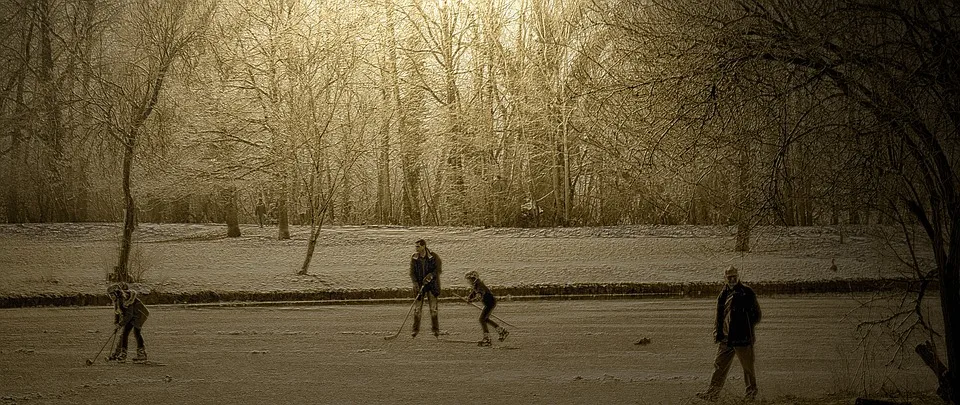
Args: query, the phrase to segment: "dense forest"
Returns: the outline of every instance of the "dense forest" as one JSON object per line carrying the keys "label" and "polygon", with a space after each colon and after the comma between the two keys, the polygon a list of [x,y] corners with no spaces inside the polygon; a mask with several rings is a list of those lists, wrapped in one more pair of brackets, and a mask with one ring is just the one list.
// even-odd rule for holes
{"label": "dense forest", "polygon": [[[741,2],[692,9],[636,1],[544,0],[484,1],[387,0],[365,1],[179,1],[24,0],[2,2],[4,46],[0,49],[2,184],[1,217],[8,222],[117,221],[123,219],[126,197],[135,202],[137,220],[149,222],[253,222],[256,200],[265,200],[269,219],[284,224],[323,219],[329,223],[368,224],[513,226],[764,223],[799,225],[882,222],[879,208],[888,196],[883,128],[873,115],[814,68],[770,64],[761,54],[734,57],[724,52],[755,44],[731,43],[724,19],[735,21],[750,13]],[[824,2],[819,9],[785,9],[795,28],[818,22],[798,12],[841,13]],[[763,47],[780,33],[768,32],[755,39]],[[767,27],[757,29],[783,30],[772,20]]]}

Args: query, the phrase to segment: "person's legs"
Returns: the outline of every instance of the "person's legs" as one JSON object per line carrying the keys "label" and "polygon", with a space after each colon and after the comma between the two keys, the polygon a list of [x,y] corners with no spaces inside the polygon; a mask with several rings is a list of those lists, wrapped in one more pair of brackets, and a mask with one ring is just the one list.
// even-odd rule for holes
{"label": "person's legs", "polygon": [[486,302],[481,312],[480,321],[483,326],[483,330],[486,334],[488,331],[487,325],[489,325],[499,332],[501,329],[498,323],[497,323],[491,319],[491,315],[496,306],[496,302]]}
{"label": "person's legs", "polygon": [[492,310],[492,308],[488,306],[484,306],[480,314],[479,321],[481,325],[483,332],[485,336],[489,333],[488,324],[492,324],[496,329],[497,325],[488,318]]}
{"label": "person's legs", "polygon": [[706,392],[697,394],[700,398],[714,401],[718,398],[719,393],[723,386],[728,372],[736,352],[734,348],[730,347],[725,343],[719,343],[714,365],[714,372],[711,378],[710,386]]}
{"label": "person's legs", "polygon": [[130,332],[135,328],[132,322],[128,322],[123,328],[120,342],[123,352],[126,352],[128,347],[128,340]]}
{"label": "person's legs", "polygon": [[744,373],[744,380],[746,388],[745,396],[752,399],[756,397],[758,390],[756,379],[754,364],[754,350],[752,345],[749,346],[735,347],[736,355],[740,362]]}
{"label": "person's legs", "polygon": [[120,338],[117,342],[115,349],[112,355],[107,358],[110,360],[124,361],[126,358],[127,349],[128,345],[128,340],[129,334],[133,326],[131,322],[129,322],[123,326]]}
{"label": "person's legs", "polygon": [[145,350],[144,340],[143,340],[141,327],[135,327],[133,331],[136,339],[137,345],[137,354],[134,360],[146,360],[147,356]]}
{"label": "person's legs", "polygon": [[438,297],[431,292],[427,294],[429,301],[429,307],[431,315],[432,329],[434,335],[439,337],[439,332],[438,305]]}
{"label": "person's legs", "polygon": [[145,347],[144,342],[142,335],[141,328],[137,327],[136,326],[133,330],[134,334],[137,344],[137,349],[141,349]]}

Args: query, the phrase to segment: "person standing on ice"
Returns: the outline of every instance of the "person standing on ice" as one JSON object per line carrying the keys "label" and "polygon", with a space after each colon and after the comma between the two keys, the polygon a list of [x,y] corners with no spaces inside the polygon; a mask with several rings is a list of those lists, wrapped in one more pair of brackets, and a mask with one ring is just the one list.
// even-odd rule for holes
{"label": "person standing on ice", "polygon": [[743,369],[746,388],[745,399],[752,400],[756,398],[758,391],[754,366],[754,356],[755,328],[761,319],[761,311],[754,290],[739,282],[738,269],[732,266],[724,271],[726,283],[717,300],[714,335],[718,348],[714,365],[714,370],[708,390],[697,394],[699,398],[712,402],[717,401],[734,357],[738,358]]}
{"label": "person standing on ice", "polygon": [[114,322],[117,328],[123,327],[121,336],[113,353],[107,360],[122,362],[126,360],[129,335],[132,329],[137,343],[137,354],[133,361],[142,361],[147,360],[147,356],[141,330],[149,315],[149,311],[140,300],[136,291],[130,289],[126,283],[120,282],[108,287],[107,292],[114,305],[115,315]]}
{"label": "person standing on ice", "polygon": [[479,346],[491,346],[492,343],[490,339],[488,325],[493,326],[498,333],[498,340],[503,342],[509,333],[505,328],[499,326],[497,323],[490,319],[490,314],[496,306],[496,299],[490,290],[480,279],[477,271],[470,271],[465,274],[465,277],[472,287],[472,292],[467,298],[468,303],[477,300],[482,301],[484,305],[481,312],[479,320],[483,333],[483,337],[478,343]]}
{"label": "person standing on ice", "polygon": [[442,263],[440,257],[435,253],[427,248],[425,240],[421,239],[415,242],[416,252],[412,255],[410,263],[410,276],[418,295],[414,304],[414,317],[411,336],[415,338],[419,332],[424,297],[428,299],[432,325],[432,330],[435,337],[439,338],[438,299],[440,292],[440,285],[439,276],[442,270]]}

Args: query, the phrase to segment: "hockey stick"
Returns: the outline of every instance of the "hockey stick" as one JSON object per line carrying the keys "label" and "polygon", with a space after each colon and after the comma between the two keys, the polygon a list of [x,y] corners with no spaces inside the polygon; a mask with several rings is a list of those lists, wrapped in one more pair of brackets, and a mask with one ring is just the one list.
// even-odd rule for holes
{"label": "hockey stick", "polygon": [[86,359],[86,365],[89,366],[93,364],[100,355],[107,344],[113,341],[120,327],[121,326],[117,325],[114,330],[111,336],[108,338],[106,340],[96,355],[91,359]]}
{"label": "hockey stick", "polygon": [[411,304],[411,305],[397,332],[393,335],[385,336],[384,339],[386,340],[390,340],[394,339],[400,335],[404,326],[406,321],[409,317],[414,308],[415,305],[422,295],[426,284],[420,289],[420,290],[415,298]]}
{"label": "hockey stick", "polygon": [[[520,328],[506,321],[491,313],[489,316],[504,324],[517,329],[521,329]],[[479,306],[474,303],[469,301],[465,298],[456,294],[452,294],[455,296],[459,298],[465,302],[473,306],[478,309],[483,310],[483,308]]]}

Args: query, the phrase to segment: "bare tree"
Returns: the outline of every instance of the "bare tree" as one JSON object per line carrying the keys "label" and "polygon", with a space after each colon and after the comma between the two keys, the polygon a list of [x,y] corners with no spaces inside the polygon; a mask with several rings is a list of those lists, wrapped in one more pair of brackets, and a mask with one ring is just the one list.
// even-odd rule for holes
{"label": "bare tree", "polygon": [[[347,11],[349,2],[325,4],[323,11],[317,14],[326,16],[304,32],[303,45],[287,62],[289,71],[298,87],[291,97],[294,105],[302,106],[298,111],[291,109],[293,115],[300,118],[294,130],[297,148],[295,159],[298,168],[304,167],[304,175],[300,176],[307,199],[310,230],[305,258],[298,274],[307,275],[324,222],[334,215],[334,205],[339,192],[348,188],[349,175],[358,159],[365,151],[360,147],[365,139],[366,122],[372,119],[371,111],[361,105],[361,92],[353,86],[355,78],[360,77],[359,67],[364,50],[356,39],[358,32],[343,27],[365,27],[365,14]],[[353,20],[354,24],[343,24],[345,19]],[[345,199],[340,202],[346,206],[350,200]]]}
{"label": "bare tree", "polygon": [[111,277],[116,280],[130,280],[128,269],[130,250],[136,225],[136,207],[132,190],[132,174],[137,143],[150,134],[144,132],[145,127],[160,99],[165,83],[176,62],[187,55],[190,48],[201,36],[211,12],[207,4],[188,1],[174,1],[157,3],[147,1],[130,4],[129,8],[120,9],[119,23],[112,32],[108,42],[116,46],[116,56],[95,79],[100,96],[93,101],[101,113],[99,118],[110,134],[121,144],[123,152],[122,175],[122,187],[124,199],[124,223],[119,254],[119,261]]}

